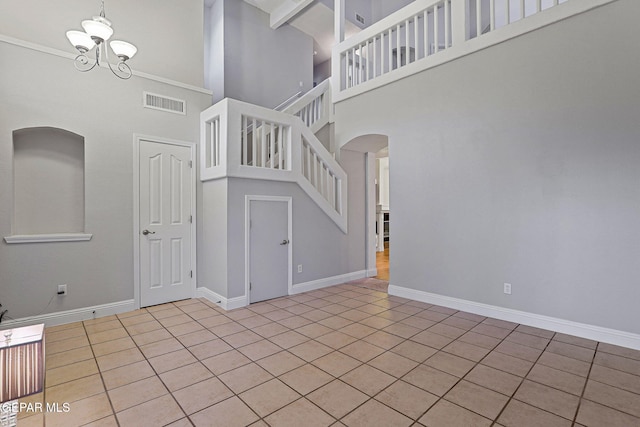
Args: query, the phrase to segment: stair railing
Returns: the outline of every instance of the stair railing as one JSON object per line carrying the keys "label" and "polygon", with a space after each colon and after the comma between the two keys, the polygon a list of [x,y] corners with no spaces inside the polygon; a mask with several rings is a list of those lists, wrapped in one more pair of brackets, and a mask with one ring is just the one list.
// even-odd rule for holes
{"label": "stair railing", "polygon": [[326,79],[311,90],[303,95],[283,110],[281,111],[299,117],[306,126],[310,128],[313,133],[317,132],[324,126],[330,122],[331,110],[332,106],[331,95],[330,79]]}
{"label": "stair railing", "polygon": [[200,175],[202,181],[231,177],[280,181],[296,182],[317,205],[346,233],[347,229],[347,175],[310,129],[297,116],[227,98],[201,113]]}

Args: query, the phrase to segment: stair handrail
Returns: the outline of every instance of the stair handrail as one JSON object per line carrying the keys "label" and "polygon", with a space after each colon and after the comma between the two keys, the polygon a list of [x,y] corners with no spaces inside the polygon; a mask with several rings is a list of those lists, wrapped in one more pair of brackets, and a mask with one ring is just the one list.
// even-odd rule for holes
{"label": "stair handrail", "polygon": [[331,107],[332,109],[330,78],[327,78],[311,90],[304,94],[298,99],[282,110],[282,112],[294,115],[300,117],[303,122],[315,133],[331,121]]}

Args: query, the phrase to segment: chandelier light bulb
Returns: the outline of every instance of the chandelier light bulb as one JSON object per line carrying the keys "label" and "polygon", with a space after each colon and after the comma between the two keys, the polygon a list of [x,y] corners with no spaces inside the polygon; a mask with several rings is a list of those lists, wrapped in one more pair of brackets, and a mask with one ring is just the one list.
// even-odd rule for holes
{"label": "chandelier light bulb", "polygon": [[89,51],[94,47],[95,47],[95,43],[87,33],[80,31],[75,30],[67,31],[66,35],[71,44],[81,53],[85,53]]}
{"label": "chandelier light bulb", "polygon": [[86,20],[82,21],[82,27],[95,43],[99,44],[109,39],[112,35],[114,30],[110,26],[110,22],[104,18],[100,17],[93,17],[93,20]]}
{"label": "chandelier light bulb", "polygon": [[137,52],[137,48],[132,44],[124,41],[114,40],[110,42],[111,48],[116,55],[123,61],[127,61],[127,60],[132,58]]}

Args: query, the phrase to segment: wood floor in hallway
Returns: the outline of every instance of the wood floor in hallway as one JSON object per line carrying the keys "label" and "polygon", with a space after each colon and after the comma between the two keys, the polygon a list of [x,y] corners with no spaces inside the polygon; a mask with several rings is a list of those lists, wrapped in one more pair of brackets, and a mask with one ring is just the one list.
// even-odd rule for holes
{"label": "wood floor in hallway", "polygon": [[389,281],[389,242],[385,242],[385,250],[380,252],[376,252],[376,262],[377,274],[376,278],[382,280]]}

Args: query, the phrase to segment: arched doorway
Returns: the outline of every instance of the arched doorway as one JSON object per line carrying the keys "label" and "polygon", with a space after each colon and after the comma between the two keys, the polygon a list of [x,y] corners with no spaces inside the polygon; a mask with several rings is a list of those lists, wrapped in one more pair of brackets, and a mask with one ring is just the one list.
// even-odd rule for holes
{"label": "arched doorway", "polygon": [[366,229],[365,236],[367,276],[388,282],[390,277],[389,261],[390,241],[391,237],[388,182],[389,161],[388,136],[379,134],[365,134],[352,139],[340,147],[340,154],[344,150],[361,153],[363,155],[365,179],[365,206],[363,222]]}

